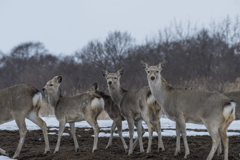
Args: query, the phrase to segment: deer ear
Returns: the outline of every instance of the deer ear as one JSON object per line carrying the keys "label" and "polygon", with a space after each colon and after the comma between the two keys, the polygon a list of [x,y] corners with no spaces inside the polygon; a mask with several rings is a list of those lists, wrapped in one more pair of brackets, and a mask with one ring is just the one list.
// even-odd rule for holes
{"label": "deer ear", "polygon": [[62,76],[55,76],[53,79],[55,82],[60,83],[62,82]]}
{"label": "deer ear", "polygon": [[107,77],[108,75],[108,71],[107,71],[103,69],[101,69],[101,75],[102,73],[103,77]]}
{"label": "deer ear", "polygon": [[147,70],[149,66],[148,65],[147,63],[142,60],[140,62],[143,69],[146,70]]}
{"label": "deer ear", "polygon": [[99,86],[98,87],[98,83],[94,83],[92,87],[94,91],[95,90],[98,90]]}
{"label": "deer ear", "polygon": [[124,68],[122,68],[118,70],[117,73],[118,76],[122,76],[124,73]]}
{"label": "deer ear", "polygon": [[64,78],[62,76],[58,76],[57,78],[57,82],[60,83],[62,82],[62,78]]}
{"label": "deer ear", "polygon": [[164,68],[167,61],[165,59],[160,63],[159,63],[158,67],[159,69],[163,69]]}

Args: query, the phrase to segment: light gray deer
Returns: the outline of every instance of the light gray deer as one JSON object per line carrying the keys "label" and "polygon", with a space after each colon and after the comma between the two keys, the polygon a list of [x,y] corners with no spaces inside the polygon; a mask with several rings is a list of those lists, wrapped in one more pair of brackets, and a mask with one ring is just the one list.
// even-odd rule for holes
{"label": "light gray deer", "polygon": [[[224,146],[224,159],[227,160],[228,158],[228,144],[227,129],[230,124],[235,118],[235,109],[236,103],[232,101],[228,98],[220,93],[214,92],[208,92],[192,90],[181,90],[170,87],[167,83],[161,76],[160,72],[164,67],[166,62],[165,60],[156,66],[150,66],[142,60],[141,64],[147,75],[147,79],[152,93],[154,97],[161,106],[168,118],[176,122],[176,133],[180,138],[180,133],[182,134],[185,148],[185,154],[184,158],[188,158],[190,154],[186,136],[186,122],[201,124],[205,125],[212,139],[212,148],[206,160],[211,160],[222,138]],[[180,139],[177,138],[175,156],[180,152]]]}
{"label": "light gray deer", "polygon": [[[98,90],[99,88],[98,84],[96,83],[95,82],[91,88],[87,90],[87,93],[93,94],[96,96],[98,96],[104,99],[104,110],[108,113],[109,117],[113,120],[113,123],[111,127],[111,133],[108,144],[107,143],[106,149],[110,147],[112,143],[113,133],[114,132],[116,127],[117,127],[119,136],[123,144],[126,153],[128,149],[128,148],[123,137],[122,136],[122,121],[126,119],[124,117],[121,113],[120,110],[116,104],[113,101],[111,97],[103,92]],[[137,146],[138,142],[138,138],[134,141],[133,149]],[[146,132],[142,126],[143,133],[142,131],[142,135]]]}
{"label": "light gray deer", "polygon": [[[14,155],[12,158],[18,158],[18,157],[23,145],[27,131],[25,120],[26,117],[28,119],[37,125],[42,129],[44,137],[45,143],[45,149],[44,153],[50,153],[49,142],[48,138],[47,131],[46,123],[39,117],[38,113],[42,103],[42,96],[41,92],[33,86],[22,84],[23,85],[18,85],[14,86],[1,90],[0,91],[0,124],[2,124],[9,121],[15,120],[17,125],[19,129],[20,137],[19,143]],[[4,150],[0,148],[0,152],[1,154],[9,156],[9,154]]]}
{"label": "light gray deer", "polygon": [[130,138],[129,151],[128,153],[129,155],[133,153],[133,143],[134,123],[137,128],[138,137],[140,149],[140,152],[144,152],[142,140],[142,120],[144,120],[148,127],[149,137],[147,153],[151,152],[152,136],[154,129],[158,134],[158,150],[161,149],[165,152],[165,149],[162,141],[161,132],[160,120],[159,115],[161,108],[159,105],[151,105],[155,104],[155,100],[152,95],[148,86],[146,86],[138,90],[134,91],[127,91],[122,88],[120,84],[120,78],[124,72],[123,68],[114,73],[110,73],[107,71],[102,69],[101,71],[102,75],[106,78],[109,92],[111,97],[114,102],[119,108],[121,112],[128,122]]}
{"label": "light gray deer", "polygon": [[86,120],[93,128],[94,132],[94,143],[93,147],[92,152],[95,152],[97,149],[98,137],[99,131],[99,127],[97,122],[97,118],[98,116],[102,111],[104,107],[104,102],[102,98],[93,96],[93,95],[87,93],[83,93],[83,94],[70,97],[66,97],[61,95],[61,91],[60,86],[62,82],[62,76],[56,76],[51,80],[49,80],[46,84],[43,89],[43,91],[47,93],[48,97],[48,101],[53,108],[57,119],[59,122],[59,127],[57,144],[54,153],[58,153],[61,139],[66,123],[70,123],[70,131],[73,137],[74,142],[75,150],[77,153],[79,151],[79,147],[75,133],[75,122]]}

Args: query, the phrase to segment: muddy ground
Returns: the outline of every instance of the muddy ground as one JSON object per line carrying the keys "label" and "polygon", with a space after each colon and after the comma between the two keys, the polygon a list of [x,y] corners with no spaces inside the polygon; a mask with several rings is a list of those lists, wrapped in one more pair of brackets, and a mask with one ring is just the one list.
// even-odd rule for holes
{"label": "muddy ground", "polygon": [[[151,159],[174,160],[183,159],[184,153],[176,157],[173,156],[175,149],[176,137],[163,137],[163,141],[166,151],[158,153],[157,150],[157,137],[153,137],[152,153],[148,154],[144,153],[139,153],[139,147],[136,148],[133,155],[129,156],[125,153],[123,148],[122,143],[118,137],[113,137],[113,143],[110,149],[105,149],[108,142],[108,138],[99,137],[98,148],[97,153],[91,153],[93,145],[93,137],[90,136],[93,135],[93,130],[91,129],[87,131],[83,128],[76,128],[76,135],[80,135],[81,137],[77,136],[78,141],[80,148],[80,152],[75,152],[73,140],[71,136],[62,136],[61,144],[59,153],[53,154],[57,140],[57,134],[51,135],[49,133],[49,140],[51,149],[51,153],[47,154],[43,154],[44,150],[44,142],[43,135],[41,130],[29,131],[27,134],[26,139],[21,152],[19,159],[25,160],[30,159],[44,160],[73,159],[140,159]],[[191,154],[189,159],[198,160],[202,160],[206,159],[211,147],[211,140],[210,136],[188,136],[188,142]],[[14,131],[0,130],[0,147],[5,150],[9,152],[13,155],[17,146],[19,139],[19,131]],[[240,160],[239,154],[240,152],[240,136],[233,136],[229,138],[229,160]],[[144,146],[145,151],[148,143],[148,138],[144,136],[143,140]],[[213,159],[216,160],[224,160],[223,155],[217,156],[216,154]],[[182,138],[181,141],[181,151],[184,152],[184,148]],[[70,133],[68,127],[66,127],[64,133]],[[125,138],[126,143],[128,144],[130,138]],[[50,132],[57,132],[57,130],[51,130]],[[107,133],[110,131],[99,130]]]}

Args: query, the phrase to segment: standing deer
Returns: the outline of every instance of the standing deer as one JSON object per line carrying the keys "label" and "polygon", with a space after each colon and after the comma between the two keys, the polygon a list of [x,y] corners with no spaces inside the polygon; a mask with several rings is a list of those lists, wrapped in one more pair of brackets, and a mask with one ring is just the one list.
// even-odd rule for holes
{"label": "standing deer", "polygon": [[[22,148],[23,142],[24,144],[26,133],[27,135],[27,130],[25,121],[25,117],[37,125],[42,129],[44,137],[45,143],[45,149],[44,154],[46,153],[50,153],[49,142],[48,138],[47,131],[46,123],[39,117],[38,113],[42,103],[42,96],[41,92],[33,86],[22,84],[23,85],[18,85],[7,88],[0,91],[0,124],[2,124],[9,121],[15,120],[17,125],[19,129],[20,137],[19,143],[14,155],[12,158],[18,158],[20,152]],[[4,155],[9,156],[7,152],[0,148],[0,153]]]}
{"label": "standing deer", "polygon": [[[92,87],[88,90],[87,89],[87,93],[94,94],[96,95],[94,96],[98,96],[104,99],[104,110],[108,113],[109,117],[113,120],[113,123],[111,127],[111,133],[108,144],[107,143],[106,149],[110,147],[112,143],[113,133],[114,132],[116,127],[117,127],[119,136],[123,144],[126,153],[128,149],[128,148],[123,137],[122,136],[122,121],[126,119],[124,117],[121,113],[117,105],[115,104],[110,96],[105,94],[105,93],[98,90],[99,87],[97,83],[94,83]],[[138,139],[136,139],[133,146],[133,150],[137,145],[138,143]],[[142,126],[143,131],[142,135],[146,132]]]}
{"label": "standing deer", "polygon": [[65,126],[66,122],[70,124],[70,131],[73,137],[74,142],[75,150],[77,153],[79,151],[79,147],[75,133],[75,122],[86,120],[93,128],[94,132],[94,143],[93,147],[92,152],[95,152],[97,149],[98,137],[99,131],[99,127],[97,122],[97,118],[98,116],[102,111],[104,107],[104,102],[102,98],[98,97],[92,95],[87,93],[83,93],[83,94],[70,97],[65,97],[61,95],[61,91],[60,86],[62,82],[62,76],[56,76],[51,80],[49,80],[46,84],[43,89],[43,91],[47,93],[48,97],[48,101],[53,108],[57,119],[59,122],[58,140],[57,143],[54,153],[58,153],[61,139]]}
{"label": "standing deer", "polygon": [[124,72],[123,68],[114,73],[110,73],[107,71],[102,69],[101,71],[102,75],[106,78],[109,92],[111,97],[114,102],[119,108],[121,112],[128,122],[130,139],[129,150],[128,155],[133,154],[133,143],[134,123],[137,128],[138,137],[140,149],[140,152],[144,152],[142,140],[142,120],[144,120],[148,127],[149,137],[147,153],[151,152],[152,136],[154,129],[158,134],[158,150],[161,149],[165,152],[164,146],[162,141],[161,132],[160,119],[159,115],[161,108],[159,105],[151,105],[155,104],[155,100],[152,95],[148,86],[146,86],[136,91],[127,91],[122,88],[120,84],[120,78]]}
{"label": "standing deer", "polygon": [[[212,92],[208,92],[192,90],[181,90],[170,87],[167,83],[161,76],[160,72],[164,67],[166,62],[165,60],[156,66],[150,66],[142,60],[141,64],[147,75],[147,79],[152,93],[154,97],[161,106],[170,120],[176,121],[176,134],[180,136],[180,132],[182,134],[185,148],[185,154],[184,158],[188,158],[190,154],[186,136],[186,122],[201,124],[204,124],[212,138],[212,148],[206,160],[211,160],[222,138],[224,146],[224,159],[227,160],[228,158],[228,144],[227,129],[230,124],[235,118],[235,109],[236,103],[232,101],[228,98],[220,93]],[[180,141],[181,140],[177,139],[176,146],[176,150],[174,155],[178,155],[180,151]]]}

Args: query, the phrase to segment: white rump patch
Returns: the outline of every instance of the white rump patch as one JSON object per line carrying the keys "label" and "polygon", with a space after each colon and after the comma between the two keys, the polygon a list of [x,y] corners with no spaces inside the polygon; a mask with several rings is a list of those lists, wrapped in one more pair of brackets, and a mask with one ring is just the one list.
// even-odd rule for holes
{"label": "white rump patch", "polygon": [[233,117],[235,120],[235,111],[236,103],[235,102],[231,102],[231,104],[224,107],[223,111],[223,115],[226,120],[228,120],[232,114],[234,117]]}
{"label": "white rump patch", "polygon": [[147,98],[147,104],[149,105],[154,103],[155,101],[155,99],[152,94]]}
{"label": "white rump patch", "polygon": [[39,92],[33,96],[33,104],[34,108],[40,101],[40,106],[42,101],[42,96],[41,92]]}
{"label": "white rump patch", "polygon": [[91,106],[97,106],[95,107],[100,106],[103,108],[104,108],[104,101],[101,97],[100,99],[98,98],[94,98],[91,103]]}

